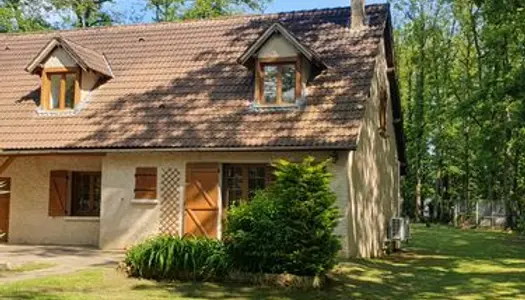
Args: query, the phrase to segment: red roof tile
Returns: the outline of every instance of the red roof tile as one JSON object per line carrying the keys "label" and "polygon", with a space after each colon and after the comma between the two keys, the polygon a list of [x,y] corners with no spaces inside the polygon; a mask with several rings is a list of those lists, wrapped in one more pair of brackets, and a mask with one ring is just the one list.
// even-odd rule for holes
{"label": "red roof tile", "polygon": [[[4,150],[44,149],[111,148],[178,148],[184,149],[223,148],[350,148],[355,147],[366,99],[370,88],[378,48],[388,14],[388,5],[372,5],[367,7],[371,25],[360,31],[349,30],[350,8],[342,8],[263,15],[233,17],[213,20],[110,27],[44,33],[0,35],[0,148]],[[236,61],[260,35],[275,22],[279,22],[305,45],[317,53],[329,67],[310,83],[306,107],[302,109],[282,110],[257,109],[252,106],[254,85],[253,73]],[[57,33],[82,50],[104,53],[115,77],[91,92],[83,108],[75,113],[62,115],[37,113],[40,80],[23,69]]]}

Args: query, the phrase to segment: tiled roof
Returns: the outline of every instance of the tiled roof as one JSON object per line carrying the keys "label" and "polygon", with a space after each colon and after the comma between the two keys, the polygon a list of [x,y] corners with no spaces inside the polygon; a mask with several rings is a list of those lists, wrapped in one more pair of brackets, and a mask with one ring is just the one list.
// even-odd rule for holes
{"label": "tiled roof", "polygon": [[[370,19],[369,26],[362,30],[349,30],[350,8],[340,8],[265,15],[243,16],[212,20],[109,27],[45,33],[0,35],[0,150],[43,149],[114,148],[266,148],[294,147],[301,148],[351,148],[355,147],[365,102],[371,85],[376,56],[388,13],[388,5],[371,5],[366,7]],[[279,22],[305,45],[319,54],[328,67],[308,85],[307,105],[303,109],[280,110],[255,109],[253,105],[254,85],[253,73],[236,61],[260,35],[275,22]],[[91,91],[83,108],[78,112],[66,115],[37,113],[40,80],[23,69],[53,37],[58,34],[81,47],[105,54],[115,77]]]}
{"label": "tiled roof", "polygon": [[103,75],[110,77],[112,77],[112,73],[107,61],[103,54],[93,50],[85,47],[67,39],[63,38],[62,39],[67,45],[78,57],[80,61],[84,64],[86,68]]}

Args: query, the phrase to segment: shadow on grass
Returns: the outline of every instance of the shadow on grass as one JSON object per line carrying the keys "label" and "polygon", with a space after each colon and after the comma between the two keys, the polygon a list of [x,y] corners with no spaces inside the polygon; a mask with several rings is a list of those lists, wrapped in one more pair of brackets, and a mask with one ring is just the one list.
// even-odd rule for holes
{"label": "shadow on grass", "polygon": [[155,291],[160,289],[169,291],[172,294],[190,299],[270,299],[288,299],[292,300],[309,299],[348,299],[347,296],[338,294],[339,290],[330,287],[325,290],[306,290],[288,289],[265,287],[247,287],[246,285],[221,283],[223,284],[199,283],[161,283],[154,286],[146,284],[140,284],[133,286],[132,290],[141,291]]}
{"label": "shadow on grass", "polygon": [[4,299],[14,299],[21,300],[32,299],[30,300],[37,299],[54,300],[63,299],[63,297],[59,297],[59,296],[43,292],[37,291],[29,291],[25,290],[23,291],[15,291],[9,294],[10,295],[6,298],[1,298]]}
{"label": "shadow on grass", "polygon": [[299,290],[264,287],[256,287],[237,284],[193,283],[160,283],[144,280],[130,279],[112,269],[98,268],[92,271],[35,282],[29,282],[4,287],[0,294],[8,299],[57,299],[56,295],[62,299],[70,293],[81,293],[96,299],[147,299],[156,297],[179,299],[281,299],[285,300],[336,299],[504,299],[525,299],[525,239],[514,235],[494,232],[462,231],[446,227],[425,228],[421,226],[414,226],[414,239],[403,252],[381,259],[358,259],[341,262],[330,275],[332,279],[324,290]]}
{"label": "shadow on grass", "polygon": [[445,227],[427,228],[415,226],[415,238],[405,252],[396,254],[381,260],[353,260],[341,263],[335,271],[334,276],[339,283],[340,292],[352,298],[414,299],[450,299],[460,297],[473,297],[477,299],[518,298],[525,298],[525,240],[521,237],[505,233],[493,232],[466,231]]}
{"label": "shadow on grass", "polygon": [[505,233],[491,232],[466,231],[445,227],[425,228],[421,226],[415,226],[415,238],[404,251],[383,259],[360,259],[345,261],[339,264],[331,275],[332,280],[325,290],[317,291],[286,290],[275,288],[251,287],[229,284],[179,283],[167,283],[154,286],[148,285],[137,285],[132,288],[138,290],[146,290],[162,289],[187,298],[222,299],[266,299],[270,298],[287,299],[440,299],[451,299],[462,297],[480,299],[515,298],[525,298],[525,240],[521,237]]}

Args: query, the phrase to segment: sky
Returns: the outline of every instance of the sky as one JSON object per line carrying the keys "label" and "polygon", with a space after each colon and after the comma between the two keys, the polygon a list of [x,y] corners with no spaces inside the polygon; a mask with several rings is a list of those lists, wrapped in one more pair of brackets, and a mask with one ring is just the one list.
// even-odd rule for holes
{"label": "sky", "polygon": [[[352,0],[273,0],[273,3],[270,4],[265,11],[265,13],[270,13],[287,11],[311,9],[315,9],[331,7],[349,6],[351,1]],[[133,18],[140,19],[145,22],[151,21],[151,12],[149,13],[144,11],[144,6],[145,0],[115,0],[115,10],[118,11],[123,12],[123,18],[132,20],[125,20],[131,23]],[[383,3],[387,0],[366,0],[366,4],[379,3]]]}
{"label": "sky", "polygon": [[[266,12],[270,13],[277,12],[298,10],[309,9],[323,8],[332,7],[349,6],[351,1],[352,0],[274,0],[272,4],[267,8]],[[367,0],[367,4],[378,3],[382,3],[387,1],[384,0]]]}

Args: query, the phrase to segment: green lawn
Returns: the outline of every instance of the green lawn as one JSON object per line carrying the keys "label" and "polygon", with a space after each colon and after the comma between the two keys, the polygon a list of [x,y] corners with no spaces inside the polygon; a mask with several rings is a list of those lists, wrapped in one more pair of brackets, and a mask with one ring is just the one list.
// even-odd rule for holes
{"label": "green lawn", "polygon": [[414,239],[406,249],[405,253],[397,254],[382,260],[357,260],[341,263],[335,271],[336,282],[324,291],[304,291],[282,290],[274,288],[258,288],[227,284],[214,284],[182,283],[162,284],[154,282],[126,278],[111,268],[97,268],[70,275],[6,284],[0,287],[0,298],[17,299],[213,299],[390,299],[525,299],[525,239],[506,233],[459,230],[446,227],[438,227],[426,228],[422,226],[416,226],[413,233]]}
{"label": "green lawn", "polygon": [[33,263],[29,263],[21,265],[9,270],[0,271],[0,278],[2,277],[13,276],[23,272],[28,272],[33,271],[50,268],[51,268],[57,265],[54,263],[40,262],[37,262]]}

